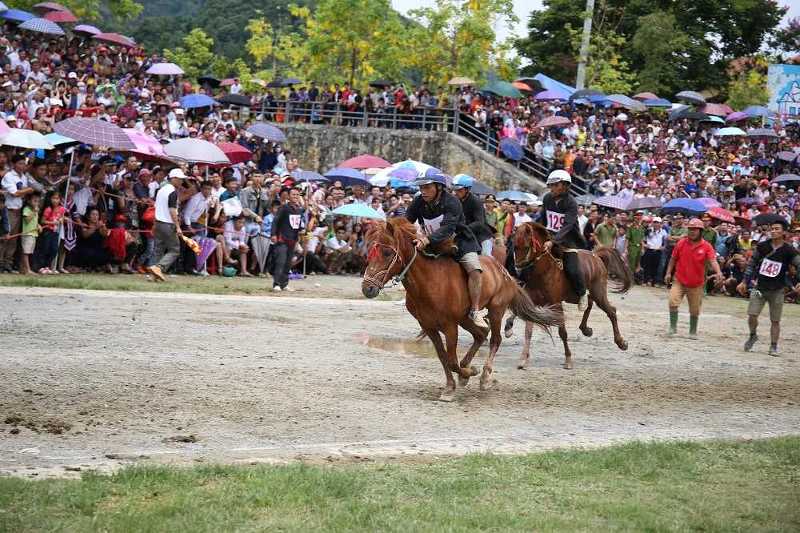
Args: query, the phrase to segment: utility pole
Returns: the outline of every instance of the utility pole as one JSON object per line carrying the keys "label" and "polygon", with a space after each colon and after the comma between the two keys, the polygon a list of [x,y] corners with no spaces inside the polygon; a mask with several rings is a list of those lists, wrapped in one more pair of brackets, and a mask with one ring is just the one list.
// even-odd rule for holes
{"label": "utility pole", "polygon": [[584,21],[582,40],[579,55],[579,60],[576,81],[576,90],[584,89],[586,64],[588,60],[593,17],[595,0],[586,0],[586,9]]}

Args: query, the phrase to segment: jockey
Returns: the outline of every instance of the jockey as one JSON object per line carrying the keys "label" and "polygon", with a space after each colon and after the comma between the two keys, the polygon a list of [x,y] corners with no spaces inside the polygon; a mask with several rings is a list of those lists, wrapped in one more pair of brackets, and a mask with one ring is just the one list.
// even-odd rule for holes
{"label": "jockey", "polygon": [[490,226],[486,223],[486,215],[483,203],[470,192],[475,180],[471,177],[463,174],[459,174],[454,178],[452,186],[454,194],[461,202],[466,224],[473,233],[481,246],[481,255],[490,256],[492,255],[494,232]]}
{"label": "jockey", "polygon": [[565,249],[563,260],[565,273],[569,279],[578,298],[579,309],[584,310],[586,289],[583,275],[576,250],[585,248],[585,243],[579,225],[577,215],[577,204],[575,200],[569,193],[571,182],[571,175],[566,170],[554,170],[549,175],[546,182],[550,191],[543,196],[541,218],[545,222],[547,229],[552,235],[552,239],[544,244],[545,251],[550,251],[554,243],[558,244]]}
{"label": "jockey", "polygon": [[430,244],[437,246],[453,236],[457,247],[456,258],[468,275],[468,289],[471,305],[469,316],[474,324],[483,329],[488,329],[488,325],[483,317],[479,316],[482,274],[482,270],[478,254],[480,247],[473,233],[466,224],[462,206],[459,200],[445,190],[446,178],[440,174],[432,174],[415,182],[420,188],[421,194],[414,198],[407,210],[406,215],[408,220],[419,225],[425,233],[413,242],[420,251],[424,249]]}

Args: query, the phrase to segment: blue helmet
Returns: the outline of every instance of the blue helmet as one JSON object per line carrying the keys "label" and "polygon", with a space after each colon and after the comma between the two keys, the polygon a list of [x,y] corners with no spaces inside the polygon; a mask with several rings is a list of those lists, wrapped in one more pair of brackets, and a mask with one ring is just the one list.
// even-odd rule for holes
{"label": "blue helmet", "polygon": [[472,188],[474,184],[474,178],[465,174],[459,174],[454,177],[452,185],[453,189]]}
{"label": "blue helmet", "polygon": [[439,170],[432,167],[428,169],[423,177],[421,177],[414,181],[414,185],[420,186],[427,185],[433,183],[437,183],[442,185],[446,187],[449,185],[447,176]]}

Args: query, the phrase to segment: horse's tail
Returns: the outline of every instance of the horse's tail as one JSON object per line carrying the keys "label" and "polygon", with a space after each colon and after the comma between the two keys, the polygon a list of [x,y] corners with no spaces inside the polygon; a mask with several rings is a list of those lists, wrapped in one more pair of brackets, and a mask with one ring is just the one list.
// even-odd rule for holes
{"label": "horse's tail", "polygon": [[510,305],[511,310],[515,315],[544,329],[553,326],[560,326],[564,324],[564,319],[563,310],[559,305],[541,306],[535,305],[524,289],[515,283],[514,289],[516,291]]}
{"label": "horse's tail", "polygon": [[609,281],[613,291],[617,293],[626,293],[631,287],[633,283],[633,275],[627,263],[615,248],[607,247],[600,247],[594,250],[594,254],[600,258],[605,265],[609,275]]}

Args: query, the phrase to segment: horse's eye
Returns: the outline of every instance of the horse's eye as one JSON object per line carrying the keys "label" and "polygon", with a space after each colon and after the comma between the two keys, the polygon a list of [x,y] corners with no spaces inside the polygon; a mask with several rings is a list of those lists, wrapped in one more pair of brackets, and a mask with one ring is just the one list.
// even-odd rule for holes
{"label": "horse's eye", "polygon": [[389,250],[383,250],[382,255],[386,258],[390,257],[391,253],[391,251]]}

